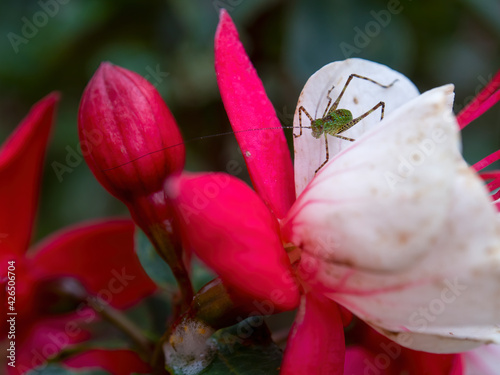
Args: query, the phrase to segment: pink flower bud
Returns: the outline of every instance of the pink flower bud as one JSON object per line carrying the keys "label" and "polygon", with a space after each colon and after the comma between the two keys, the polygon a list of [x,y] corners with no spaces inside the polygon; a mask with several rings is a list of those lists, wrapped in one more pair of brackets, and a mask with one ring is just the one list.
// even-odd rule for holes
{"label": "pink flower bud", "polygon": [[164,178],[183,169],[185,157],[185,150],[180,133],[173,116],[157,91],[148,81],[137,74],[109,63],[102,63],[83,93],[79,111],[79,133],[82,151],[89,166],[100,183],[113,195],[122,200],[127,201],[139,195],[145,195],[161,190]]}

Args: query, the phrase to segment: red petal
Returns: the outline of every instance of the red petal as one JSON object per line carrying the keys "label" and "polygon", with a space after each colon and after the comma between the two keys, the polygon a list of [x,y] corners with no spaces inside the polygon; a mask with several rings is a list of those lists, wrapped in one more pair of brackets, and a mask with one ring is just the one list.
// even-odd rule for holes
{"label": "red petal", "polygon": [[148,374],[152,372],[150,366],[141,359],[138,354],[130,350],[115,350],[93,349],[74,356],[63,362],[68,368],[83,369],[103,369],[114,375],[128,375],[133,373],[144,374]]}
{"label": "red petal", "polygon": [[497,150],[480,161],[474,164],[472,167],[475,171],[479,171],[485,168],[495,162],[499,160],[500,160],[500,150]]}
{"label": "red petal", "polygon": [[346,308],[340,305],[338,305],[339,311],[340,312],[344,327],[346,327],[350,325],[354,317],[351,311],[350,311]]}
{"label": "red petal", "polygon": [[[493,171],[487,171],[479,173],[480,177],[481,177],[485,180],[491,180],[486,186],[490,192],[494,192],[500,185],[500,171],[495,170]],[[472,166],[473,169],[478,172],[497,161],[500,160],[500,150],[497,150]],[[492,200],[494,201],[500,198],[500,190],[492,195]],[[500,206],[497,202],[497,205],[500,209]]]}
{"label": "red petal", "polygon": [[401,371],[405,371],[409,375],[440,375],[444,374],[449,375],[463,375],[463,369],[461,354],[437,354],[413,351],[409,349],[404,348],[401,360]]}
{"label": "red petal", "polygon": [[2,246],[2,258],[23,254],[27,249],[30,241],[32,229],[38,202],[40,183],[48,138],[53,121],[56,104],[60,98],[58,94],[52,93],[33,106],[29,113],[0,149],[0,204],[1,208],[0,223],[0,242]]}
{"label": "red petal", "polygon": [[487,85],[481,91],[457,116],[457,120],[461,129],[462,129],[489,109],[500,100],[500,70]]}
{"label": "red petal", "polygon": [[289,259],[281,243],[278,226],[274,217],[256,193],[243,182],[232,176],[220,172],[210,174],[185,174],[178,178],[173,178],[167,182],[167,196],[172,197],[174,208],[178,215],[180,227],[185,241],[200,258],[220,276],[225,283],[254,298],[272,301],[277,308],[285,310],[296,308],[299,301],[298,289],[291,275]]}
{"label": "red petal", "polygon": [[295,190],[293,176],[293,168],[289,151],[282,127],[273,107],[266,94],[263,86],[241,43],[235,26],[226,11],[222,10],[220,14],[220,19],[215,38],[215,66],[218,83],[224,105],[246,163],[255,189],[277,218],[283,218],[295,199]]}
{"label": "red petal", "polygon": [[139,300],[155,291],[156,287],[143,269],[134,251],[134,225],[132,221],[115,219],[107,221],[96,221],[68,228],[53,235],[38,246],[32,258],[32,269],[39,279],[60,276],[74,277],[80,281],[90,294],[100,297],[114,307],[122,309],[131,306]]}
{"label": "red petal", "polygon": [[18,326],[23,320],[17,320],[18,328],[25,330],[30,329],[29,334],[21,338],[16,335],[15,345],[16,357],[16,367],[7,366],[9,374],[16,375],[23,374],[36,367],[43,366],[48,358],[52,358],[69,345],[84,341],[89,338],[89,333],[80,327],[84,317],[77,314],[71,314],[54,318],[49,318],[41,320],[35,325],[31,327]]}
{"label": "red petal", "polygon": [[321,374],[338,375],[344,374],[345,345],[342,319],[337,304],[332,301],[311,292],[304,296],[295,321],[288,339],[280,374],[287,375]]}
{"label": "red petal", "polygon": [[378,368],[373,365],[375,358],[371,352],[367,350],[362,347],[356,346],[346,347],[346,352],[344,368],[344,375],[365,375],[371,372],[378,375],[380,374],[389,375],[389,372],[386,368],[385,372],[381,372]]}
{"label": "red petal", "polygon": [[[390,375],[398,375],[403,373],[409,375],[462,375],[462,360],[460,354],[438,354],[416,351],[403,347],[383,336],[362,322],[358,320],[357,325],[352,333],[351,338],[352,340],[357,334],[359,343],[354,347],[363,351],[365,358],[363,359],[364,365],[364,370],[368,373]],[[345,368],[360,368],[359,366],[355,366],[348,364]],[[365,372],[357,372],[353,371],[352,375],[365,374]]]}

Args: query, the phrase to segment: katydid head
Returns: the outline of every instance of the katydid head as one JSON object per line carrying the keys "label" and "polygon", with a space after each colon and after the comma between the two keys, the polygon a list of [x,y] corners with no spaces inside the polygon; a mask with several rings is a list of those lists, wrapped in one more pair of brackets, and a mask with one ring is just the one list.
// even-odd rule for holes
{"label": "katydid head", "polygon": [[312,134],[314,138],[319,139],[320,137],[324,132],[325,120],[321,118],[319,118],[312,121],[311,122],[311,126]]}

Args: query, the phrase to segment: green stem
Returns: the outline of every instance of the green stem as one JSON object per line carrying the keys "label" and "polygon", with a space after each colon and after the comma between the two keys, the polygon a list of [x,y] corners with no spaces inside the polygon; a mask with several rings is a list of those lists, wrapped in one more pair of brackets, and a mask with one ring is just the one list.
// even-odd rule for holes
{"label": "green stem", "polygon": [[183,258],[183,249],[180,240],[180,235],[175,227],[175,221],[173,212],[169,204],[165,199],[163,192],[157,192],[149,195],[136,197],[126,204],[130,211],[135,222],[143,231],[151,241],[156,251],[169,266],[177,282],[181,294],[180,303],[177,310],[181,313],[187,309],[190,304],[194,294],[192,285],[186,265]]}
{"label": "green stem", "polygon": [[115,326],[131,338],[131,339],[137,346],[139,355],[146,361],[150,361],[153,344],[132,321],[123,314],[106,303],[100,303],[99,301],[88,297],[87,302],[101,317]]}
{"label": "green stem", "polygon": [[173,244],[165,230],[158,226],[154,226],[150,232],[150,237],[157,252],[170,267],[179,287],[181,295],[180,302],[180,311],[181,313],[187,309],[191,303],[194,295],[193,287],[189,275],[189,273],[182,258],[182,248],[180,243]]}

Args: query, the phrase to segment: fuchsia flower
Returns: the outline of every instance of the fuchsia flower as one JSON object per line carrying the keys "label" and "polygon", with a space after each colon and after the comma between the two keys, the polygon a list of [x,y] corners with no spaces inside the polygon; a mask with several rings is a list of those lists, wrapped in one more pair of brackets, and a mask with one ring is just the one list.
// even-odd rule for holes
{"label": "fuchsia flower", "polygon": [[[84,296],[98,296],[115,308],[126,309],[154,291],[156,287],[143,270],[134,252],[133,241],[134,225],[130,220],[120,219],[94,221],[67,228],[53,235],[28,251],[37,207],[44,156],[58,98],[58,94],[51,94],[36,104],[15,131],[0,149],[0,197],[2,209],[0,216],[0,256],[2,267],[0,274],[3,294],[2,316],[6,317],[7,312],[16,312],[15,337],[5,337],[9,327],[2,323],[2,338],[6,339],[7,348],[15,341],[15,367],[7,365],[6,371],[11,374],[20,374],[38,366],[43,366],[47,358],[55,356],[62,350],[73,344],[89,338],[89,332],[78,325],[98,319],[96,315],[81,299],[58,295],[61,289],[71,288],[70,292],[78,292],[83,287]],[[112,374],[128,374],[131,369],[138,372],[146,372],[150,368],[131,350],[114,351],[100,350],[86,353],[86,365],[90,367],[108,363],[110,354],[114,359],[114,364],[105,366]],[[15,305],[7,304],[8,261],[15,261]],[[79,285],[69,282],[69,278],[76,279]],[[73,368],[71,359],[66,365]]]}
{"label": "fuchsia flower", "polygon": [[[172,178],[167,185],[167,194],[173,202],[187,243],[223,280],[245,294],[261,300],[268,300],[279,310],[291,310],[299,304],[299,292],[292,275],[290,262],[283,248],[279,230],[279,219],[283,219],[294,200],[293,167],[284,135],[272,106],[265,93],[263,86],[242,47],[235,28],[229,16],[223,10],[216,36],[215,54],[217,79],[227,112],[238,138],[249,172],[258,195],[245,184],[234,177],[220,173],[216,174],[184,174],[179,179]],[[269,128],[277,129],[262,131],[237,132],[241,130]]]}
{"label": "fuchsia flower", "polygon": [[[224,281],[257,300],[268,299],[278,311],[295,307],[302,292],[302,302],[290,335],[281,372],[285,374],[343,374],[344,340],[338,302],[385,336],[406,347],[424,352],[403,348],[379,335],[364,346],[347,348],[346,371],[352,374],[366,373],[367,367],[356,367],[355,359],[377,362],[377,345],[390,342],[400,349],[397,358],[392,358],[385,368],[375,368],[374,373],[391,374],[403,369],[412,374],[421,374],[426,363],[434,363],[427,370],[429,374],[461,374],[462,368],[461,356],[424,353],[456,353],[487,343],[500,342],[498,323],[500,316],[496,298],[499,294],[500,238],[498,212],[493,202],[498,196],[489,194],[476,174],[464,161],[459,150],[459,126],[452,112],[453,86],[448,85],[420,94],[407,78],[381,65],[357,59],[328,65],[311,77],[301,95],[297,108],[303,104],[316,119],[323,114],[327,91],[336,85],[330,96],[335,99],[351,72],[361,74],[387,85],[395,81],[391,88],[351,86],[341,101],[358,116],[383,99],[387,105],[383,121],[375,114],[346,132],[346,136],[356,138],[354,143],[330,137],[330,162],[314,176],[314,172],[324,159],[323,148],[308,132],[295,140],[295,187],[300,195],[294,202],[291,164],[282,130],[275,129],[267,139],[266,130],[244,132],[240,130],[274,128],[278,121],[261,83],[240,42],[234,25],[226,12],[222,11],[215,41],[216,74],[224,104],[244,156],[256,193],[234,177],[222,174],[188,174],[170,178],[165,187],[177,212],[185,241]],[[493,191],[498,187],[499,174],[487,172],[482,177],[493,180],[488,187]],[[477,113],[498,100],[498,91],[478,107]],[[498,159],[498,152],[477,164],[476,170]],[[458,117],[458,123],[470,121],[470,117]]]}

